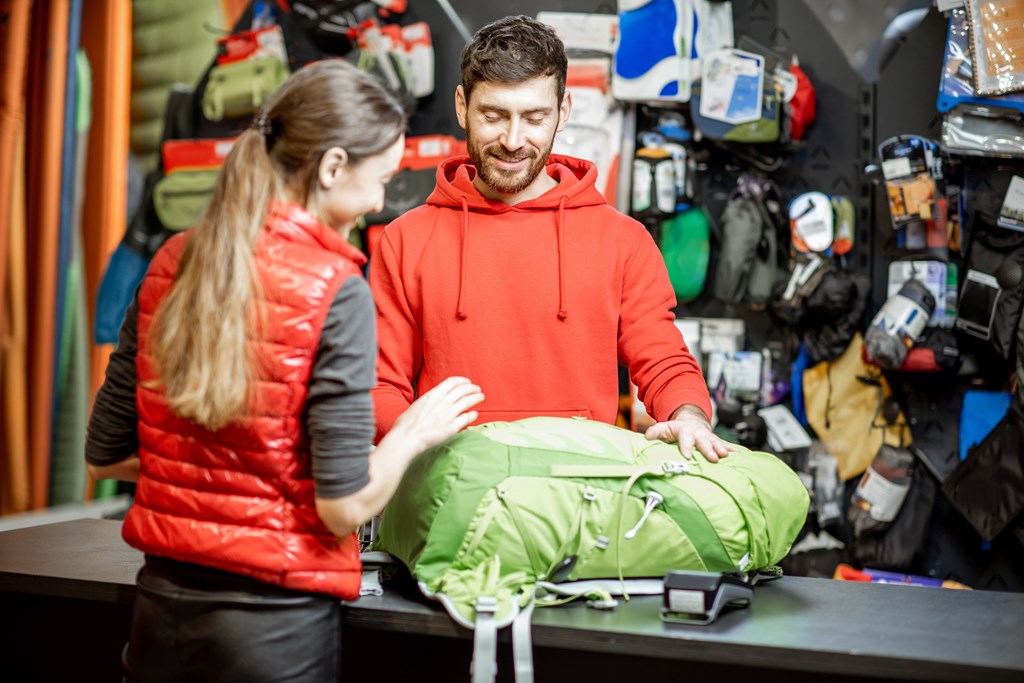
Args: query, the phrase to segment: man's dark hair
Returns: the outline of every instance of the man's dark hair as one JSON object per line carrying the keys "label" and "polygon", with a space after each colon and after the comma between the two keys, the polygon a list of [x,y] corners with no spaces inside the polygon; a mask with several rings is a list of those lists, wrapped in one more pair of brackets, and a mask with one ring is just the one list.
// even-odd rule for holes
{"label": "man's dark hair", "polygon": [[502,18],[481,28],[461,52],[461,80],[467,104],[475,83],[482,81],[497,83],[521,83],[534,78],[552,76],[556,79],[558,101],[561,105],[565,90],[567,62],[564,44],[551,27],[525,15],[519,15]]}

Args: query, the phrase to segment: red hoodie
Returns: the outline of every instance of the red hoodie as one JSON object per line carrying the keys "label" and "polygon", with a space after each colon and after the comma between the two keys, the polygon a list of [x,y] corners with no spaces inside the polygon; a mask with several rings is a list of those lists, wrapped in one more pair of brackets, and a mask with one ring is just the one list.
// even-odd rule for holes
{"label": "red hoodie", "polygon": [[618,410],[618,364],[625,364],[650,415],[663,422],[682,404],[695,404],[710,416],[710,402],[704,379],[674,322],[675,299],[660,252],[644,226],[609,206],[595,186],[597,171],[591,162],[552,154],[545,170],[559,184],[538,198],[511,205],[483,197],[472,183],[475,171],[467,156],[448,159],[438,169],[436,187],[425,205],[409,212],[386,227],[370,267],[369,280],[378,305],[379,381],[373,393],[379,439],[416,396],[452,375],[466,376],[481,387],[487,399],[479,405],[478,423],[538,416],[582,416],[613,424]]}

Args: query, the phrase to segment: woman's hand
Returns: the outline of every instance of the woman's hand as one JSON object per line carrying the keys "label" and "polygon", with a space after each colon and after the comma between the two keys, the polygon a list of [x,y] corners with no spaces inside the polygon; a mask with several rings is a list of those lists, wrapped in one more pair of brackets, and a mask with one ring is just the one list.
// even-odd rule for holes
{"label": "woman's hand", "polygon": [[326,525],[337,535],[347,534],[379,512],[391,498],[409,464],[424,451],[439,444],[476,420],[478,413],[470,409],[485,399],[480,388],[463,377],[450,377],[414,401],[370,454],[369,463],[369,482],[356,492],[339,498],[316,498],[317,512]]}
{"label": "woman's hand", "polygon": [[416,445],[417,453],[426,450],[441,443],[477,419],[478,412],[470,409],[485,399],[480,387],[464,377],[449,377],[414,401],[406,411],[398,418],[392,431],[400,433],[402,439]]}

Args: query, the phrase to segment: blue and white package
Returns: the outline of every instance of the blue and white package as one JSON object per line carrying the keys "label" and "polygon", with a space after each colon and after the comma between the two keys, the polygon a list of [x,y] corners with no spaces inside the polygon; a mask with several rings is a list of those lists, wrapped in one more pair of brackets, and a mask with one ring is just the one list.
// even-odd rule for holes
{"label": "blue and white package", "polygon": [[628,101],[652,101],[657,100],[688,101],[690,96],[690,52],[692,43],[693,13],[687,0],[618,0],[619,28],[613,71],[613,94],[616,99]]}

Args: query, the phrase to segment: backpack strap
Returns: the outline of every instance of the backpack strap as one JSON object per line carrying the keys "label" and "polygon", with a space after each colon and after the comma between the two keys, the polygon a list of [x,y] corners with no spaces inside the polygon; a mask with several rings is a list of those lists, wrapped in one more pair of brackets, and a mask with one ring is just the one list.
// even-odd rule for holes
{"label": "backpack strap", "polygon": [[[616,579],[606,578],[559,582],[539,581],[536,588],[542,592],[540,606],[561,604],[580,597],[596,598],[623,595],[623,583]],[[627,591],[633,595],[662,595],[664,591],[663,578],[635,578],[623,580]],[[607,608],[605,604],[588,605],[598,609]]]}
{"label": "backpack strap", "polygon": [[536,604],[535,591],[531,591],[531,596],[529,602],[515,618],[512,624],[512,636],[515,683],[533,683],[532,632],[532,615]]}
{"label": "backpack strap", "polygon": [[497,627],[495,619],[495,614],[497,610],[497,599],[492,596],[479,596],[475,605],[475,612],[476,618],[474,628],[473,655],[471,667],[472,683],[490,683],[495,680],[497,671],[496,657],[497,653]]}
{"label": "backpack strap", "polygon": [[[473,654],[471,667],[472,683],[493,683],[497,673],[497,636],[498,628],[495,616],[498,604],[497,599],[491,596],[480,596],[475,603],[476,620],[474,628]],[[512,621],[512,636],[515,683],[533,683],[532,630],[531,620],[536,602],[532,591],[528,605],[522,608]]]}

